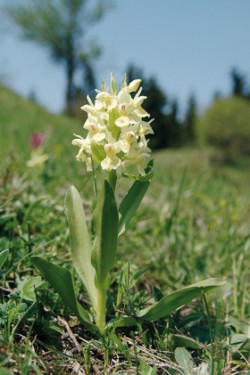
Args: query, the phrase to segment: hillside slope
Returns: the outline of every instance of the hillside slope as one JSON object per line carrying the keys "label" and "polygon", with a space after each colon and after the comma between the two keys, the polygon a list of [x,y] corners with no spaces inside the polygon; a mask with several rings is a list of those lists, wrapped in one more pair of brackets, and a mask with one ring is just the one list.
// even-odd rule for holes
{"label": "hillside slope", "polygon": [[51,159],[59,158],[64,166],[73,161],[77,150],[70,143],[73,138],[73,133],[82,133],[82,125],[79,121],[62,116],[49,113],[46,109],[35,103],[21,97],[5,87],[0,87],[0,150],[1,170],[7,165],[9,159],[14,159],[17,169],[23,172],[26,168],[26,163],[29,158],[31,153],[30,142],[31,133],[41,132],[45,133],[44,152],[49,155]]}

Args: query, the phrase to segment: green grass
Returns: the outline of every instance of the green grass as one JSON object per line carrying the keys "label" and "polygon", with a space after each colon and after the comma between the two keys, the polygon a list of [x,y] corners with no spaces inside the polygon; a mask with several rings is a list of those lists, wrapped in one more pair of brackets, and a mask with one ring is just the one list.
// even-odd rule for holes
{"label": "green grass", "polygon": [[[157,300],[162,292],[167,293],[209,277],[218,277],[227,281],[226,287],[207,295],[206,299],[195,300],[172,314],[168,319],[117,330],[116,335],[100,339],[91,336],[63,305],[59,297],[31,265],[30,256],[37,255],[73,270],[70,263],[68,231],[64,210],[64,197],[68,186],[73,182],[85,197],[84,202],[88,216],[92,206],[92,185],[84,173],[83,165],[73,160],[77,150],[70,144],[74,133],[82,133],[79,122],[60,116],[53,116],[35,104],[22,99],[5,88],[0,88],[0,142],[1,164],[0,187],[0,251],[7,249],[6,256],[0,256],[0,374],[11,374],[15,371],[21,374],[70,374],[79,372],[89,374],[169,374],[198,374],[198,368],[209,366],[209,374],[249,374],[249,359],[250,344],[247,338],[250,309],[249,271],[250,267],[250,190],[249,159],[236,166],[211,165],[209,150],[168,150],[153,154],[155,175],[149,190],[129,228],[119,242],[117,265],[113,272],[112,292],[109,296],[109,319],[116,311],[131,314],[138,308],[143,308],[152,296]],[[35,171],[25,165],[30,156],[29,139],[31,132],[46,132],[44,151],[50,157],[41,171]],[[79,280],[74,276],[80,299],[87,307],[86,294]],[[118,193],[122,196],[129,181],[123,181]],[[181,367],[186,358],[193,371]]]}

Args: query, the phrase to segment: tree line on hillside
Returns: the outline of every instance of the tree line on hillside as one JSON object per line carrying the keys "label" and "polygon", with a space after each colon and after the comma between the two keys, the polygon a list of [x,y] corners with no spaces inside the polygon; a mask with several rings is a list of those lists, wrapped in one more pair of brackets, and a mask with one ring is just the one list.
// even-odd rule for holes
{"label": "tree line on hillside", "polygon": [[214,151],[212,157],[212,159],[218,163],[224,163],[237,164],[242,160],[246,161],[250,155],[250,89],[245,74],[242,74],[238,69],[234,68],[231,71],[231,92],[229,96],[224,97],[220,95],[216,95],[215,99],[212,104],[205,111],[198,121],[197,132],[199,136],[199,140],[204,144],[211,146]]}
{"label": "tree line on hillside", "polygon": [[149,78],[145,77],[142,70],[137,68],[133,65],[130,65],[127,70],[128,82],[138,77],[142,78],[143,84],[143,95],[147,96],[144,106],[146,110],[156,120],[152,123],[154,134],[150,140],[150,144],[151,148],[157,149],[171,147],[177,147],[186,144],[191,144],[195,142],[195,126],[197,114],[197,107],[195,95],[190,95],[188,102],[186,111],[183,119],[181,119],[180,112],[180,108],[178,100],[167,95],[159,85],[157,81],[153,76]]}
{"label": "tree line on hillside", "polygon": [[[5,9],[9,17],[19,28],[24,39],[35,42],[45,47],[55,61],[63,66],[67,83],[65,95],[65,113],[71,116],[82,116],[78,108],[82,105],[83,98],[96,87],[94,62],[100,56],[101,48],[97,43],[86,44],[86,30],[93,24],[102,18],[111,6],[111,1],[96,0],[90,4],[90,0],[39,0],[27,0],[25,5],[13,0],[12,4]],[[157,149],[171,147],[178,147],[184,145],[192,145],[196,142],[197,110],[197,100],[193,94],[188,99],[185,113],[181,117],[179,103],[177,99],[170,96],[162,89],[154,77],[146,77],[141,69],[131,64],[127,69],[128,82],[139,77],[143,80],[143,94],[149,98],[145,102],[145,108],[155,120],[152,124],[155,133],[149,140],[151,148]],[[230,96],[238,97],[250,102],[250,91],[245,75],[234,68],[231,72],[231,78],[232,88]],[[75,78],[81,76],[81,83]]]}

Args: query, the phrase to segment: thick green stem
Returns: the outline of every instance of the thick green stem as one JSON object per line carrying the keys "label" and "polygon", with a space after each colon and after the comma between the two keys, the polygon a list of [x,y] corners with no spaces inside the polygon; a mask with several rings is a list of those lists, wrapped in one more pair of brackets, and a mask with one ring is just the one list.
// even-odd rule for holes
{"label": "thick green stem", "polygon": [[102,289],[98,289],[98,296],[96,314],[96,324],[99,329],[101,333],[104,333],[106,322],[106,291]]}

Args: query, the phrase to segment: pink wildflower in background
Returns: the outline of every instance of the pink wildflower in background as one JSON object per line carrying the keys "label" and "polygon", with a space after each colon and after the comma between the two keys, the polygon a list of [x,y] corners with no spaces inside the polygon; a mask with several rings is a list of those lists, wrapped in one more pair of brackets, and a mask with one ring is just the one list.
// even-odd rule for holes
{"label": "pink wildflower in background", "polygon": [[34,149],[41,147],[41,146],[43,143],[45,139],[45,133],[39,132],[37,133],[32,133],[30,137],[30,147]]}
{"label": "pink wildflower in background", "polygon": [[31,157],[30,160],[28,160],[26,164],[28,167],[32,167],[41,168],[44,164],[49,158],[49,156],[48,155],[43,153],[43,146],[42,148],[45,138],[45,133],[41,132],[35,132],[37,133],[32,133],[29,140],[30,148],[32,149],[31,153]]}

